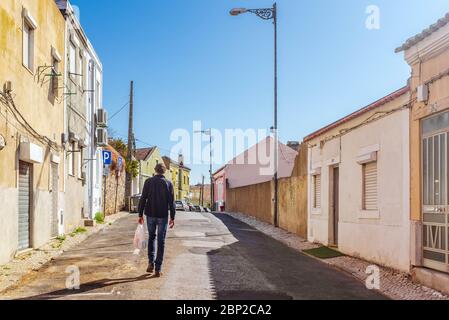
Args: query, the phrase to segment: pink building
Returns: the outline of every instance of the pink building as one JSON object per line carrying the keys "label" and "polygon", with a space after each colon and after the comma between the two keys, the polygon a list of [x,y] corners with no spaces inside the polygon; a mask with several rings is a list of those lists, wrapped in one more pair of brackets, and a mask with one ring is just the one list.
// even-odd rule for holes
{"label": "pink building", "polygon": [[226,191],[226,166],[224,166],[219,169],[213,174],[214,182],[214,202],[215,210],[221,212],[225,211]]}

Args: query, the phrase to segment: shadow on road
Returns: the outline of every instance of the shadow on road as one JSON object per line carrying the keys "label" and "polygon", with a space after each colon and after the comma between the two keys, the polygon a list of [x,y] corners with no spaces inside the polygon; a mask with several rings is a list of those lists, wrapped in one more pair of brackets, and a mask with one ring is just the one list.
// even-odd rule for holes
{"label": "shadow on road", "polygon": [[232,243],[215,250],[207,252],[210,275],[216,298],[220,300],[287,300],[291,299],[306,300],[316,299],[321,300],[359,300],[364,299],[375,300],[387,298],[376,291],[369,290],[360,282],[354,278],[323,263],[305,255],[267,236],[248,225],[225,214],[214,213],[213,215],[228,229],[234,238]]}
{"label": "shadow on road", "polygon": [[[19,299],[16,300],[49,300],[71,296],[69,297],[75,297],[78,295],[85,295],[90,292],[94,290],[105,289],[112,286],[141,281],[143,281],[155,278],[154,275],[148,274],[137,277],[133,277],[116,279],[105,279],[97,280],[80,285],[80,289],[75,290],[63,289],[55,291],[42,294]],[[96,294],[109,294],[106,292],[99,293],[92,293],[93,297]],[[111,288],[111,293],[112,295],[113,288]]]}

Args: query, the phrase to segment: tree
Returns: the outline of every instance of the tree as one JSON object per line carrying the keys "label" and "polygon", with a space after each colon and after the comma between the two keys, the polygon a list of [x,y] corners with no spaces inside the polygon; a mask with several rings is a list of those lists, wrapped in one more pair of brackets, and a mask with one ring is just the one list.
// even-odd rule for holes
{"label": "tree", "polygon": [[[113,148],[119,152],[122,157],[126,159],[127,155],[128,148],[126,143],[125,143],[123,139],[117,138],[111,138],[109,142],[109,143]],[[126,171],[134,177],[134,178],[138,176],[139,172],[139,165],[138,161],[133,159],[132,161],[127,161],[126,164]]]}

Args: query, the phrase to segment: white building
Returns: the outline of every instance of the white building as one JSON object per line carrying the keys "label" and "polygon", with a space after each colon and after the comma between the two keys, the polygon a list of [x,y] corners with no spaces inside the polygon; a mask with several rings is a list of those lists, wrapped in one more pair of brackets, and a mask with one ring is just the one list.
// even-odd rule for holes
{"label": "white building", "polygon": [[362,109],[308,136],[304,140],[309,146],[308,165],[309,169],[308,198],[308,240],[326,245],[338,247],[340,252],[382,265],[406,271],[410,271],[410,204],[409,129],[410,113],[409,109],[410,97],[409,87],[405,87]]}
{"label": "white building", "polygon": [[100,117],[99,110],[103,111],[102,106],[102,65],[92,45],[84,32],[72,6],[68,0],[55,0],[66,21],[65,37],[66,41],[66,50],[65,59],[66,71],[64,78],[65,111],[64,116],[66,143],[65,154],[66,168],[64,176],[65,195],[64,200],[65,204],[60,217],[61,224],[60,233],[68,232],[83,220],[90,220],[94,218],[96,212],[102,211],[102,157],[99,143],[108,138],[98,136],[97,125],[106,125],[105,117]]}

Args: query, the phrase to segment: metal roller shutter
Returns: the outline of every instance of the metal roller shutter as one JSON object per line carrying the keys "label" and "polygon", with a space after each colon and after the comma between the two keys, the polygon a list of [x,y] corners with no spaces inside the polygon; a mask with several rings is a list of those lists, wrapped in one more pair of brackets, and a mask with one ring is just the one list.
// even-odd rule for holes
{"label": "metal roller shutter", "polygon": [[19,194],[18,205],[19,231],[18,229],[19,240],[18,249],[21,250],[28,249],[30,246],[30,211],[31,171],[31,167],[28,163],[20,162],[19,165]]}
{"label": "metal roller shutter", "polygon": [[378,210],[377,187],[377,162],[372,162],[364,165],[364,210]]}
{"label": "metal roller shutter", "polygon": [[314,208],[321,208],[321,175],[315,175],[314,178]]}

